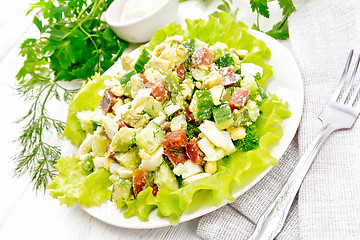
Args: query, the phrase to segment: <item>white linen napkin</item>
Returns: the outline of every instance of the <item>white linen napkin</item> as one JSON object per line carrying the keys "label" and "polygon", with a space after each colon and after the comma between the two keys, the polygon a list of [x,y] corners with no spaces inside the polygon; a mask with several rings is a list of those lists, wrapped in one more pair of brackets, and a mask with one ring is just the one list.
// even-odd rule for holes
{"label": "white linen napkin", "polygon": [[[300,68],[305,86],[305,99],[303,116],[298,132],[289,148],[279,162],[279,166],[275,168],[260,182],[245,194],[241,196],[233,203],[205,216],[200,220],[197,231],[199,236],[205,239],[247,239],[251,234],[259,217],[276,196],[282,185],[289,175],[298,159],[302,155],[321,127],[318,116],[328,101],[341,75],[348,54],[351,49],[355,50],[354,58],[360,53],[360,2],[356,0],[343,1],[339,0],[297,0],[295,4],[297,11],[293,13],[289,20],[289,29],[292,52]],[[292,208],[283,231],[278,235],[277,239],[359,239],[360,231],[360,119],[351,130],[338,131],[332,134],[321,150],[306,177]]]}

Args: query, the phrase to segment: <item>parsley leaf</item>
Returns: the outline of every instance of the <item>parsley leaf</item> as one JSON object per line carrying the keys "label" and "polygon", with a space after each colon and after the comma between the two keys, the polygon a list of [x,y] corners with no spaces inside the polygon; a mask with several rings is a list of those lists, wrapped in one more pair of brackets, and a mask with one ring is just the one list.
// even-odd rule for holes
{"label": "parsley leaf", "polygon": [[49,116],[46,110],[47,103],[52,98],[62,101],[68,101],[76,90],[69,90],[61,86],[58,81],[72,81],[76,79],[86,80],[97,72],[102,73],[112,66],[127,47],[128,43],[117,37],[105,22],[101,20],[102,13],[106,11],[112,0],[70,0],[66,1],[60,0],[39,0],[39,2],[32,4],[28,13],[38,8],[42,14],[42,18],[34,17],[33,22],[39,30],[39,37],[25,39],[20,47],[20,55],[24,58],[24,62],[16,76],[17,80],[17,91],[31,106],[28,112],[20,121],[26,123],[23,131],[17,140],[22,148],[13,158],[16,163],[15,175],[30,174],[36,190],[45,189],[49,179],[55,176],[56,172],[53,167],[60,155],[60,148],[49,144],[44,141],[45,136],[55,133],[61,135],[64,128],[64,123]]}
{"label": "parsley leaf", "polygon": [[255,12],[255,11],[262,15],[263,16],[267,18],[269,18],[270,15],[268,5],[268,0],[250,0],[250,3],[252,11]]}

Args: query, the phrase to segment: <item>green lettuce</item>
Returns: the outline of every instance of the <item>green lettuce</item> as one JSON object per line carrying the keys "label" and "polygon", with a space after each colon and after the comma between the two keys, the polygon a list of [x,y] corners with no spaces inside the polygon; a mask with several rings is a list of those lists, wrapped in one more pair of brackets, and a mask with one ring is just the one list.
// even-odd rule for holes
{"label": "green lettuce", "polygon": [[104,81],[112,77],[104,75],[102,76],[97,73],[92,78],[87,81],[89,82],[84,83],[80,90],[73,96],[73,100],[69,104],[68,114],[65,128],[63,133],[62,138],[66,137],[66,138],[70,139],[72,144],[79,146],[83,141],[86,137],[86,132],[82,130],[80,123],[76,116],[77,113],[86,110],[94,110],[98,106],[101,96],[97,93],[101,90],[105,88]]}
{"label": "green lettuce", "polygon": [[[158,216],[168,218],[171,224],[176,225],[184,211],[195,211],[206,203],[214,206],[234,201],[230,190],[234,184],[238,186],[246,185],[251,182],[250,176],[260,173],[271,165],[277,165],[277,159],[268,154],[270,146],[279,141],[283,133],[280,125],[284,119],[290,116],[287,106],[275,95],[270,94],[260,108],[262,113],[255,123],[260,135],[259,146],[253,150],[246,152],[239,151],[218,161],[218,170],[215,174],[185,186],[174,192],[169,192],[165,190],[160,190],[155,198],[152,194],[152,188],[149,187],[138,194],[137,198],[132,200],[125,200],[121,199],[116,202],[117,208],[123,208],[125,217],[137,216],[141,221],[147,221],[150,212],[156,208]],[[230,15],[220,12],[218,17],[209,16],[208,20],[197,19],[193,20],[186,20],[187,28],[183,29],[178,25],[172,23],[157,31],[153,36],[147,48],[152,50],[169,36],[182,35],[186,39],[197,38],[211,45],[217,42],[224,42],[231,48],[248,50],[249,54],[243,61],[254,63],[264,68],[263,77],[257,82],[261,87],[265,86],[267,81],[272,75],[272,68],[263,61],[272,55],[264,42],[247,33],[248,28],[243,22],[236,23]],[[84,206],[96,205],[110,198],[110,194],[106,188],[110,183],[106,176],[109,171],[103,170],[90,174],[77,165],[77,160],[74,156],[60,159],[56,167],[60,173],[47,188],[52,189],[50,194],[61,202],[70,206],[77,202]],[[103,82],[106,78],[97,75],[82,88],[69,105],[68,119],[63,137],[71,139],[72,143],[78,145],[84,140],[85,136],[76,117],[77,112],[88,109],[92,110],[97,106],[100,99],[97,92],[104,87]],[[96,181],[98,185],[92,185]]]}
{"label": "green lettuce", "polygon": [[59,173],[60,174],[51,181],[46,188],[51,189],[50,194],[54,199],[58,199],[61,205],[64,204],[68,206],[72,206],[77,202],[82,206],[86,207],[97,206],[111,198],[111,191],[107,189],[113,184],[109,178],[111,174],[108,170],[101,168],[97,171],[93,172],[85,171],[81,166],[75,154],[71,156],[66,156],[58,160],[57,164],[55,166]]}

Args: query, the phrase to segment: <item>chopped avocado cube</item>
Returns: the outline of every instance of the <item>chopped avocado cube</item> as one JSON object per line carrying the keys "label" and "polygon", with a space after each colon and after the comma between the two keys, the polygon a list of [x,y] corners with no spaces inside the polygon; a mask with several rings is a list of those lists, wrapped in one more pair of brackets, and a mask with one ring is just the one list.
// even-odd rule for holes
{"label": "chopped avocado cube", "polygon": [[133,140],[135,136],[135,129],[126,127],[122,127],[115,135],[112,141],[110,146],[112,151],[123,152],[127,152],[133,143]]}
{"label": "chopped avocado cube", "polygon": [[76,116],[80,123],[82,129],[87,133],[93,134],[92,133],[96,130],[98,126],[101,126],[101,118],[93,111],[87,110],[76,113]]}
{"label": "chopped avocado cube", "polygon": [[210,90],[198,90],[194,92],[193,98],[191,102],[189,108],[191,112],[192,110],[195,120],[195,121],[200,122],[207,119],[210,119],[212,114],[212,109],[213,103],[211,94]]}
{"label": "chopped avocado cube", "polygon": [[147,100],[146,104],[143,110],[146,113],[152,118],[154,118],[158,117],[161,112],[163,112],[162,104],[159,101],[155,100],[151,95]]}
{"label": "chopped avocado cube", "polygon": [[234,112],[234,122],[236,127],[252,125],[252,121],[250,117],[249,110],[249,109],[245,107],[238,111]]}
{"label": "chopped avocado cube", "polygon": [[175,175],[169,167],[166,162],[163,162],[160,166],[155,172],[154,178],[154,182],[159,188],[159,190],[165,190],[170,192],[175,191],[179,189],[179,185]]}
{"label": "chopped avocado cube", "polygon": [[134,110],[133,109],[129,109],[127,110],[121,114],[121,117],[124,122],[130,126],[135,128],[139,128],[143,127],[149,122],[150,118],[150,116],[146,114],[136,114]]}
{"label": "chopped avocado cube", "polygon": [[228,103],[226,102],[225,102],[221,104],[220,105],[213,108],[213,114],[217,127],[221,129],[225,129],[229,127],[233,124],[233,117],[231,109]]}
{"label": "chopped avocado cube", "polygon": [[142,149],[149,154],[152,154],[160,145],[162,140],[165,136],[165,133],[163,129],[157,124],[153,122],[150,122],[140,133],[136,135],[136,144]]}
{"label": "chopped avocado cube", "polygon": [[139,165],[141,161],[140,157],[138,155],[138,151],[137,147],[132,147],[130,150],[124,153],[116,153],[114,156],[117,161],[128,170],[136,170]]}
{"label": "chopped avocado cube", "polygon": [[250,90],[250,94],[251,93],[255,92],[258,88],[258,86],[256,82],[254,77],[250,76],[247,76],[245,77],[241,80],[241,87],[248,88],[246,89]]}
{"label": "chopped avocado cube", "polygon": [[116,202],[119,199],[130,200],[134,198],[133,192],[132,189],[132,181],[129,179],[127,179],[119,178],[115,183],[113,187],[112,195],[111,199]]}
{"label": "chopped avocado cube", "polygon": [[92,143],[92,152],[94,152],[96,156],[100,156],[101,157],[105,156],[106,150],[107,150],[107,146],[111,143],[111,141],[106,135],[103,131],[96,131],[93,136]]}
{"label": "chopped avocado cube", "polygon": [[133,75],[135,76],[131,77],[131,97],[134,98],[135,98],[135,97],[139,91],[140,89],[144,89],[145,87],[144,83],[143,82],[143,81],[139,75]]}
{"label": "chopped avocado cube", "polygon": [[145,48],[143,48],[141,52],[139,57],[134,66],[135,71],[138,73],[144,73],[145,69],[145,65],[147,64],[151,57],[151,55],[147,49]]}
{"label": "chopped avocado cube", "polygon": [[234,91],[234,87],[228,87],[230,88],[225,88],[225,90],[222,95],[221,100],[225,101],[229,101]]}
{"label": "chopped avocado cube", "polygon": [[175,117],[171,120],[171,127],[170,125],[171,131],[174,131],[182,129],[186,131],[187,129],[187,123],[186,118],[184,114],[180,114],[182,115],[179,115]]}

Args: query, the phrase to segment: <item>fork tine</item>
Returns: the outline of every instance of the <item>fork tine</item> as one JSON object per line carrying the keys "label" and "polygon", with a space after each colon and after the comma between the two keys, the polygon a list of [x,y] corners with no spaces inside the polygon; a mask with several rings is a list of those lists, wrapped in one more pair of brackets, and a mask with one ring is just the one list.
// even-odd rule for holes
{"label": "fork tine", "polygon": [[[350,92],[356,75],[360,60],[360,54],[357,59],[357,61],[354,68],[352,75],[347,87],[342,96],[340,100],[339,101],[339,102],[344,103],[345,103],[345,102],[348,97]],[[356,93],[355,96],[357,95]],[[349,103],[350,105],[350,102]]]}
{"label": "fork tine", "polygon": [[352,49],[349,54],[348,57],[345,67],[339,82],[338,85],[331,98],[330,101],[336,101],[340,93],[345,81],[349,68],[353,54],[354,50]]}
{"label": "fork tine", "polygon": [[[357,96],[360,92],[360,80],[359,80],[356,88],[352,94],[352,95],[348,103],[349,105],[353,105],[355,101]],[[358,104],[359,106],[360,108],[360,104]]]}

